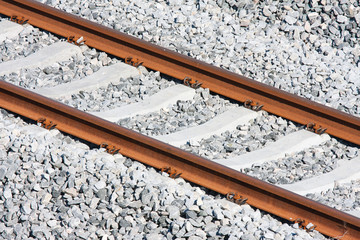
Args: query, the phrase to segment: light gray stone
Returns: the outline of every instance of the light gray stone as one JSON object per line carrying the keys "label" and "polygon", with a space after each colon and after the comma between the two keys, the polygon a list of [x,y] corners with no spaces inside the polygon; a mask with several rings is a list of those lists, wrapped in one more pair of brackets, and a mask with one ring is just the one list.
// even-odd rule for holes
{"label": "light gray stone", "polygon": [[342,23],[347,22],[348,21],[347,17],[342,15],[338,15],[337,18],[337,22]]}
{"label": "light gray stone", "polygon": [[295,22],[296,24],[297,19],[291,16],[287,15],[285,18],[285,20],[288,24],[293,25]]}
{"label": "light gray stone", "polygon": [[179,217],[180,216],[180,212],[178,207],[171,205],[170,206],[166,206],[168,207],[166,208],[168,213],[169,213],[169,218],[171,219],[175,219]]}

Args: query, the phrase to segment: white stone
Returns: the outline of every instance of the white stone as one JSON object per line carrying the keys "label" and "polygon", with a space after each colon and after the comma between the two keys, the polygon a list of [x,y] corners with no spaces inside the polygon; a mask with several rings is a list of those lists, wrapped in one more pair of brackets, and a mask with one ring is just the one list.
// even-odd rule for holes
{"label": "white stone", "polygon": [[285,18],[285,20],[288,24],[293,25],[295,22],[296,24],[297,19],[291,16],[287,15]]}
{"label": "white stone", "polygon": [[246,27],[250,25],[250,20],[248,19],[241,19],[240,22],[240,26],[242,27]]}
{"label": "white stone", "polygon": [[311,30],[311,26],[309,22],[307,21],[306,20],[304,27],[305,31],[309,32],[310,34]]}
{"label": "white stone", "polygon": [[100,200],[99,198],[93,198],[91,201],[90,206],[88,206],[92,209],[95,209],[96,208],[98,203]]}
{"label": "white stone", "polygon": [[344,23],[348,21],[348,18],[347,17],[342,15],[338,15],[337,18],[337,22],[342,23]]}
{"label": "white stone", "polygon": [[268,17],[272,15],[271,10],[270,12],[269,7],[265,6],[263,9],[263,12],[264,16]]}
{"label": "white stone", "polygon": [[22,204],[22,208],[23,212],[27,215],[31,213],[32,211],[30,206],[30,202],[25,202],[27,203]]}
{"label": "white stone", "polygon": [[64,190],[64,194],[65,193],[73,197],[77,196],[78,194],[77,190],[74,188],[68,188]]}
{"label": "white stone", "polygon": [[57,225],[57,221],[55,220],[50,220],[46,222],[49,227],[51,227],[51,228],[56,226]]}
{"label": "white stone", "polygon": [[309,39],[310,42],[313,43],[318,39],[318,36],[313,34],[310,34]]}
{"label": "white stone", "polygon": [[104,181],[100,181],[98,182],[93,186],[98,190],[102,189],[106,187],[106,183]]}
{"label": "white stone", "polygon": [[52,197],[52,195],[48,193],[46,193],[43,197],[41,201],[42,204],[48,204],[50,201]]}
{"label": "white stone", "polygon": [[315,80],[318,82],[322,82],[324,79],[322,76],[318,75],[315,77]]}
{"label": "white stone", "polygon": [[360,25],[360,12],[358,12],[354,17],[358,25],[359,23]]}
{"label": "white stone", "polygon": [[320,15],[316,12],[311,12],[307,14],[309,19],[312,20],[318,17]]}
{"label": "white stone", "polygon": [[6,199],[11,199],[12,197],[12,192],[10,188],[5,188],[3,192],[3,197]]}

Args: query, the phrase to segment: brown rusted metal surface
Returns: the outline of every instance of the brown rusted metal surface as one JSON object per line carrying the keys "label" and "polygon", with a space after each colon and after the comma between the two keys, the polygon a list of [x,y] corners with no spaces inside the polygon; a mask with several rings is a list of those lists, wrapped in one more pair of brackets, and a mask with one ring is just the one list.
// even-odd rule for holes
{"label": "brown rusted metal surface", "polygon": [[109,53],[122,58],[130,58],[148,67],[179,79],[189,78],[193,81],[197,80],[202,83],[202,87],[208,88],[214,92],[241,102],[249,100],[256,104],[263,105],[262,109],[274,114],[305,125],[311,123],[315,123],[315,130],[327,128],[326,132],[332,135],[356,144],[360,146],[360,118],[339,111],[316,103],[255,81],[194,59],[116,31],[55,9],[37,2],[28,0],[0,0],[0,13],[10,16],[16,15],[19,19],[24,19],[33,25],[71,39],[75,40],[83,37],[87,45]]}
{"label": "brown rusted metal surface", "polygon": [[247,199],[247,203],[253,206],[271,213],[288,220],[293,221],[300,219],[317,225],[316,230],[332,237],[344,235],[342,239],[357,239],[360,235],[360,219],[341,212],[264,182],[200,157],[171,146],[91,115],[36,94],[0,80],[0,107],[6,109],[42,123],[47,128],[55,127],[62,131],[96,144],[100,145],[104,143],[112,148],[107,151],[117,151],[126,156],[162,170],[174,173],[174,177],[181,173],[181,177],[195,183],[223,194],[234,195],[234,201]]}

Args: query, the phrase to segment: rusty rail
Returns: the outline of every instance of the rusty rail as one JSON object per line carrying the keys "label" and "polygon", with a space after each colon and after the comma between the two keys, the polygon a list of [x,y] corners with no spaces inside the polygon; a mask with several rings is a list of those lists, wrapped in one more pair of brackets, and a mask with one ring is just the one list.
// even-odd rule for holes
{"label": "rusty rail", "polygon": [[0,0],[0,13],[9,16],[15,16],[22,21],[27,21],[33,25],[65,37],[74,41],[82,37],[87,45],[109,53],[122,58],[132,59],[135,64],[141,61],[143,65],[179,79],[191,78],[193,82],[197,80],[205,87],[216,93],[241,102],[250,100],[263,106],[263,110],[285,118],[305,125],[309,124],[313,125],[316,132],[326,128],[326,132],[332,135],[356,144],[360,146],[360,118],[345,113],[308,100],[230,72],[144,41],[88,21],[31,0]]}
{"label": "rusty rail", "polygon": [[118,151],[124,155],[159,169],[172,169],[173,174],[180,175],[185,179],[223,194],[236,193],[247,199],[247,203],[283,218],[292,221],[302,220],[304,226],[310,222],[316,225],[316,230],[332,237],[344,235],[342,239],[357,239],[360,235],[360,219],[331,208],[267,183],[261,181],[203,158],[184,151],[117,125],[39,95],[0,80],[0,107],[6,109],[42,123],[48,128],[53,126],[62,131],[99,145],[113,146],[109,151]]}
{"label": "rusty rail", "polygon": [[[34,120],[40,120],[47,127],[55,126],[62,131],[100,145],[104,143],[113,148],[109,151],[118,151],[124,155],[157,168],[170,170],[188,180],[223,194],[238,193],[247,198],[250,205],[274,214],[290,221],[299,221],[305,224],[310,222],[318,226],[315,229],[331,237],[342,237],[342,239],[357,239],[360,235],[360,219],[341,212],[282,189],[258,180],[228,168],[126,129],[106,121],[4,82],[0,80],[0,107],[4,108]],[[215,92],[242,102],[250,100],[264,104],[263,109],[275,114],[304,124],[315,123],[323,128],[328,128],[327,132],[356,144],[360,144],[360,119],[298,97],[221,69],[126,35],[30,0],[0,0],[0,13],[13,17],[21,21],[27,21],[31,24],[73,40],[83,37],[86,44],[119,57],[126,58],[139,59],[144,65],[180,79],[187,77],[198,80]]]}

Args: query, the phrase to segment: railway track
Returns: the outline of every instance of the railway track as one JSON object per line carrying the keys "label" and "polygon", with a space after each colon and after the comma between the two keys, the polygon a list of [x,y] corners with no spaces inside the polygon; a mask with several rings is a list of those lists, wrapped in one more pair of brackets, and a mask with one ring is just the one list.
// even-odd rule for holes
{"label": "railway track", "polygon": [[[122,125],[130,125],[138,120],[131,119],[140,114],[144,115],[151,120],[158,120],[162,117],[153,116],[152,112],[165,108],[165,113],[167,106],[173,104],[172,109],[188,109],[194,96],[201,97],[208,101],[214,97],[208,95],[208,92],[201,90],[195,90],[180,84],[168,83],[162,80],[158,74],[153,72],[149,73],[144,67],[136,68],[122,63],[115,59],[110,59],[104,55],[102,65],[106,66],[94,70],[93,63],[85,74],[74,75],[80,80],[67,82],[62,80],[56,82],[50,86],[46,85],[48,82],[43,81],[44,87],[35,89],[36,92],[49,97],[56,98],[65,103],[75,106],[80,109],[90,112],[91,114],[113,122],[118,122]],[[153,137],[160,140],[175,146],[184,146],[181,148],[196,152],[196,149],[203,145],[202,142],[211,142],[211,135],[218,135],[226,131],[230,131],[240,125],[240,137],[247,133],[251,132],[250,122],[254,125],[259,121],[274,119],[280,123],[284,120],[270,116],[263,112],[257,112],[236,104],[232,104],[227,101],[223,100],[222,104],[210,114],[217,115],[212,119],[198,119],[193,123],[191,128],[185,128],[184,124],[178,123],[174,123],[175,126],[165,126],[166,131],[161,134],[157,134]],[[259,150],[247,149],[250,153],[238,155],[236,151],[225,159],[216,159],[217,155],[205,150],[199,150],[200,154],[208,156],[216,162],[220,163],[237,170],[242,169],[247,169],[248,173],[252,171],[251,166],[258,166],[272,160],[283,159],[289,154],[293,154],[318,145],[323,144],[328,141],[330,137],[326,134],[320,135],[304,130],[291,123],[285,123],[285,127],[280,124],[280,128],[291,127],[285,132],[270,139],[274,144],[262,143],[265,147]],[[55,42],[46,46],[40,46],[41,49],[35,53],[22,57],[13,56],[15,59],[1,63],[0,68],[0,74],[5,75],[7,79],[14,79],[26,75],[26,69],[30,69],[36,67],[46,68],[44,64],[48,65],[47,72],[55,71],[59,66],[65,66],[69,64],[68,59],[77,59],[76,55],[80,56],[90,50],[85,46],[76,46],[73,44],[62,42]],[[341,161],[340,167],[326,174],[317,177],[317,178],[300,181],[295,184],[290,184],[286,186],[281,186],[298,193],[304,194],[330,188],[333,184],[334,178],[339,182],[357,179],[358,172],[355,168],[358,158],[354,157],[351,161]],[[117,87],[130,78],[130,81],[140,81],[145,82],[151,77],[160,78],[159,84],[152,86],[143,86],[143,93],[151,92],[153,94],[133,94],[136,100],[129,98],[126,106],[123,102],[111,103],[107,100],[107,105],[98,106],[94,103],[86,105],[80,101],[76,103],[75,99],[81,99],[95,94],[94,100],[105,97],[104,95],[118,96],[119,100],[123,98],[119,92],[115,94],[114,88],[118,90],[124,86]],[[39,121],[48,128],[56,127],[61,130],[75,135],[69,122],[62,126],[55,121],[55,119],[60,119],[59,113],[53,113],[52,117],[45,116],[39,117],[38,113],[27,113],[26,116]],[[174,176],[180,173],[187,179],[193,179],[187,175],[186,168],[179,172],[180,167],[173,163],[164,169],[164,163],[153,163],[153,159],[143,160],[144,162],[167,171]],[[119,146],[124,146],[124,142],[116,144],[106,142],[108,150],[113,153],[119,151],[125,155],[131,155],[133,150],[128,152]],[[13,25],[9,22],[3,22],[9,27],[7,38],[16,37],[15,31],[24,31],[17,25]],[[150,126],[145,122],[146,128],[137,122],[137,127],[132,127],[140,132],[146,133],[149,130],[162,128],[164,126]],[[97,136],[102,133],[93,133],[84,138],[100,145],[102,143],[100,139],[108,138]],[[324,226],[318,225],[316,229],[330,236],[341,236],[338,232],[330,234],[328,231],[332,231],[335,229],[331,229],[322,230]],[[115,126],[110,125],[95,118],[90,118],[93,124],[95,122],[109,129]],[[262,206],[263,202],[259,203],[249,197],[249,204],[268,210]],[[12,102],[9,96],[14,94],[15,88],[5,85],[8,93],[14,92],[8,96],[7,103]],[[82,115],[75,111],[64,108],[68,115],[75,114],[82,117],[84,121],[86,115]],[[341,114],[339,114],[342,119],[350,118],[346,122],[358,121],[358,119]],[[331,125],[329,133],[339,136],[336,127]],[[310,222],[317,222],[314,217],[305,216],[312,220],[307,220],[301,224],[306,225]],[[348,140],[351,138],[353,142],[358,143],[356,134],[344,138]],[[318,123],[313,130],[320,132],[328,125],[322,125],[321,130]],[[24,87],[31,86],[32,77],[29,77],[30,83],[26,81],[21,81]],[[224,186],[220,185],[217,187],[212,188],[222,193],[229,193],[232,191],[219,191]],[[206,186],[205,179],[200,180],[198,175],[196,183]],[[18,110],[9,109],[14,112],[25,111],[21,103],[21,107],[17,106]],[[346,233],[350,238],[353,233],[346,228],[346,232],[342,230],[342,234]],[[35,101],[44,103],[49,100],[39,97]],[[343,215],[341,217],[355,221],[358,219]],[[126,58],[125,61],[131,62],[136,65],[133,58]],[[326,208],[320,208],[323,214],[331,209]],[[11,76],[12,72],[16,72],[20,70],[20,75]],[[146,80],[141,79],[145,72],[149,76]],[[88,111],[92,109],[108,109],[105,111]],[[250,103],[244,105],[251,108],[257,108]],[[272,212],[284,217],[286,213]],[[20,94],[24,98],[28,93],[24,91]],[[311,189],[307,188],[313,184],[314,179],[316,183]],[[131,88],[129,93],[125,91],[127,96],[131,96]],[[321,109],[324,115],[329,114],[323,109]],[[201,163],[207,166],[213,166],[209,163]],[[246,192],[250,190],[243,190],[233,192]],[[229,172],[230,176],[234,176],[234,172]],[[212,180],[207,187],[215,183]],[[297,220],[298,218],[293,217],[289,220]],[[332,117],[337,116],[333,110]],[[196,111],[202,108],[195,106]],[[303,204],[306,205],[306,201],[302,198]],[[308,186],[304,189],[301,189],[303,185]],[[349,174],[350,168],[354,174]],[[163,145],[159,145],[159,149],[163,148]],[[142,92],[137,89],[133,92]],[[281,197],[285,194],[280,191]],[[318,110],[316,103],[314,109]],[[60,105],[55,108],[62,109]],[[55,65],[55,70],[50,70]],[[273,153],[269,156],[270,149]],[[109,90],[110,85],[113,91]],[[271,189],[270,185],[265,186]],[[49,56],[49,52],[54,53]],[[268,111],[272,111],[271,106]],[[336,124],[340,124],[335,119]],[[55,73],[52,77],[56,78]],[[230,149],[231,145],[226,147]],[[170,169],[176,169],[176,172]],[[123,79],[119,78],[119,74]],[[252,162],[248,162],[250,158]],[[310,224],[307,228],[311,228]],[[255,180],[255,185],[258,184]],[[249,195],[254,194],[249,192]],[[289,195],[293,197],[296,195]]]}

